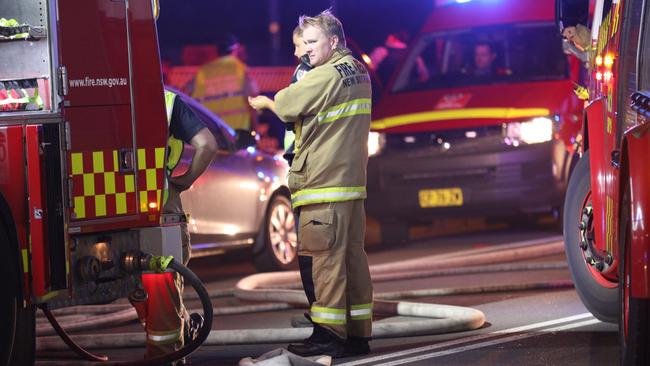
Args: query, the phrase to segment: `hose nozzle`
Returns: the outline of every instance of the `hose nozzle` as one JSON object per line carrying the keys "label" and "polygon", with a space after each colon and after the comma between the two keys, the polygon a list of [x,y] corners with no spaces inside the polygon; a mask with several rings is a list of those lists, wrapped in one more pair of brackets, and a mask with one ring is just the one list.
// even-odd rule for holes
{"label": "hose nozzle", "polygon": [[128,273],[137,273],[145,271],[150,271],[158,273],[165,272],[173,259],[173,256],[155,256],[151,254],[140,251],[131,251],[123,254],[121,258],[121,266],[124,271]]}

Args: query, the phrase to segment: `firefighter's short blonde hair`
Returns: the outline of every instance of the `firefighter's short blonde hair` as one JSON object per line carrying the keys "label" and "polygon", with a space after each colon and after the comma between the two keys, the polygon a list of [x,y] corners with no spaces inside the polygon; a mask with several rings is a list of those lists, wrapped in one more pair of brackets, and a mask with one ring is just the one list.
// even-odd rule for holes
{"label": "firefighter's short blonde hair", "polygon": [[311,17],[304,15],[299,18],[299,28],[304,31],[307,26],[312,26],[321,29],[328,37],[337,36],[338,40],[339,40],[337,48],[346,48],[346,42],[342,22],[332,14],[331,9],[328,9],[315,16]]}
{"label": "firefighter's short blonde hair", "polygon": [[300,25],[299,25],[295,27],[293,31],[293,36],[296,37],[302,37],[302,29]]}

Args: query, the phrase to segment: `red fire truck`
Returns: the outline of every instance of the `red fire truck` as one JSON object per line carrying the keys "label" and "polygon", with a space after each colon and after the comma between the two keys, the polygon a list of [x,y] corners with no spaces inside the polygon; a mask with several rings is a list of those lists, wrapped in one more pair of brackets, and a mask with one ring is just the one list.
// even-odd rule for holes
{"label": "red fire truck", "polygon": [[589,101],[584,113],[582,135],[581,156],[570,179],[565,204],[564,232],[566,252],[577,291],[586,307],[601,320],[619,322],[622,365],[647,365],[650,361],[650,317],[650,276],[648,272],[650,257],[650,224],[648,220],[650,200],[650,177],[647,160],[650,155],[650,38],[650,2],[646,0],[592,0],[593,15],[589,21],[589,0],[557,0],[557,17],[561,30],[581,19],[588,23],[581,25],[591,29],[586,49],[589,69],[588,82]]}
{"label": "red fire truck", "polygon": [[128,295],[138,281],[138,277],[128,272],[123,264],[129,253],[141,251],[180,256],[180,236],[178,226],[161,225],[161,202],[165,177],[164,166],[168,134],[154,13],[155,1],[76,0],[0,1],[0,98],[0,251],[2,278],[6,286],[1,300],[0,337],[2,343],[0,365],[31,365],[35,358],[35,307],[56,308],[82,304],[103,303]]}
{"label": "red fire truck", "polygon": [[408,54],[390,80],[380,100],[373,108],[373,128],[380,151],[369,159],[367,212],[382,221],[384,241],[393,242],[405,238],[407,223],[428,222],[433,218],[466,215],[506,216],[532,219],[550,213],[560,213],[569,173],[574,163],[576,136],[579,130],[583,104],[573,91],[581,76],[580,62],[563,54],[562,40],[554,27],[554,1],[486,0],[455,1],[437,0],[437,5],[420,33],[409,47]]}

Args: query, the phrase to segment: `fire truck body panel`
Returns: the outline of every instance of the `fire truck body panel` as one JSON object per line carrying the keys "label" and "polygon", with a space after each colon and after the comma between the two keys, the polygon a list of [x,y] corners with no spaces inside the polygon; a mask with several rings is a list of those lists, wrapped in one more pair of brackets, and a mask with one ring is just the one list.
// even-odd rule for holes
{"label": "fire truck body panel", "polygon": [[110,301],[127,294],[134,282],[119,266],[120,256],[125,252],[142,248],[142,238],[155,242],[169,231],[159,226],[164,189],[167,128],[156,30],[151,2],[124,2],[104,0],[60,2],[25,1],[1,3],[2,14],[29,28],[29,37],[0,40],[0,60],[4,66],[0,74],[3,90],[24,88],[24,98],[3,94],[0,115],[0,192],[4,201],[1,224],[12,242],[4,244],[0,252],[12,261],[11,268],[22,287],[16,295],[25,300],[23,306],[47,303],[50,308]]}
{"label": "fire truck body panel", "polygon": [[650,259],[650,237],[648,233],[648,221],[647,214],[650,210],[650,193],[648,189],[650,185],[650,177],[647,158],[650,154],[650,135],[646,119],[645,125],[635,129],[630,133],[626,133],[626,155],[629,173],[631,210],[631,259],[630,276],[632,277],[631,296],[646,299],[650,298],[650,277],[648,270]]}
{"label": "fire truck body panel", "polygon": [[[586,174],[572,176],[568,189],[576,195],[567,195],[565,209],[565,248],[576,287],[585,305],[600,319],[619,322],[621,365],[649,364],[650,356],[647,347],[650,332],[647,317],[650,312],[650,277],[648,263],[650,255],[649,225],[647,218],[650,201],[650,176],[647,161],[650,151],[649,119],[650,101],[650,4],[647,0],[596,0],[593,19],[590,23],[592,30],[592,45],[589,56],[590,72],[588,83],[590,100],[585,112],[583,158],[588,155],[590,187],[580,190]],[[559,18],[576,16],[568,10],[566,2],[559,1]],[[580,225],[567,225],[572,217],[581,217]],[[585,9],[588,4],[585,0],[581,5]]]}
{"label": "fire truck body panel", "polygon": [[[60,4],[59,14],[62,34],[61,41],[61,64],[65,66],[69,81],[69,92],[66,98],[65,120],[70,124],[70,151],[67,158],[74,208],[70,230],[80,232],[89,232],[120,228],[128,228],[134,225],[157,225],[162,201],[166,136],[165,114],[157,45],[150,41],[157,39],[154,25],[151,21],[151,7],[136,3],[95,0],[88,2],[65,2]],[[83,14],[91,14],[87,17],[80,17],[80,6]],[[88,59],[99,60],[91,63]]]}
{"label": "fire truck body panel", "polygon": [[22,143],[23,131],[23,125],[0,126],[0,150],[2,154],[0,161],[0,192],[2,192],[2,199],[5,203],[3,213],[3,220],[2,224],[9,233],[9,238],[15,238],[16,242],[2,244],[16,247],[12,248],[3,248],[3,253],[13,253],[6,258],[14,258],[20,272],[15,274],[20,277],[23,291],[27,298],[30,293],[28,250],[27,226],[17,224],[27,222],[26,211],[27,207],[25,203],[27,197],[25,183],[26,174],[24,160],[9,157],[24,157],[24,144]]}

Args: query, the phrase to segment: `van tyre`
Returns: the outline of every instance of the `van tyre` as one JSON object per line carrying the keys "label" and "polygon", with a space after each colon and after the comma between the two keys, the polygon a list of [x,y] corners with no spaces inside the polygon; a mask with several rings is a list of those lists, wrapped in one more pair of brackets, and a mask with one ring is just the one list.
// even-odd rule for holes
{"label": "van tyre", "polygon": [[[17,285],[19,281],[10,281],[8,283],[16,284],[15,288],[8,288],[9,292],[6,296],[2,296],[0,302],[0,341],[2,345],[0,348],[0,366],[11,365],[32,365],[35,360],[35,306],[29,306],[24,308],[21,300],[18,294],[19,289]],[[4,266],[3,274],[7,274],[3,278],[8,279],[14,279],[18,271],[13,265]],[[0,243],[4,246],[12,245],[2,224],[0,224]],[[14,273],[4,273],[7,271],[15,271]],[[11,257],[2,255],[5,259]]]}
{"label": "van tyre", "polygon": [[650,361],[650,349],[648,345],[650,341],[650,319],[649,315],[650,301],[647,299],[631,297],[631,290],[634,280],[631,276],[630,265],[631,232],[630,227],[630,195],[629,186],[625,189],[623,198],[621,203],[619,252],[620,253],[619,272],[620,283],[619,288],[619,337],[620,365],[625,366],[648,365]]}
{"label": "van tyre", "polygon": [[297,222],[291,207],[291,203],[288,198],[281,194],[273,196],[272,200],[267,209],[263,225],[257,237],[257,241],[262,243],[262,249],[252,257],[255,266],[258,270],[263,272],[288,270],[297,268],[297,257],[298,247],[296,231]]}
{"label": "van tyre", "polygon": [[618,291],[616,282],[610,282],[586,263],[584,252],[580,246],[581,241],[580,234],[580,226],[583,210],[590,201],[591,191],[590,178],[589,151],[586,151],[578,162],[568,184],[563,213],[563,222],[564,243],[567,260],[576,290],[585,307],[599,320],[609,322],[616,322],[618,315]]}

